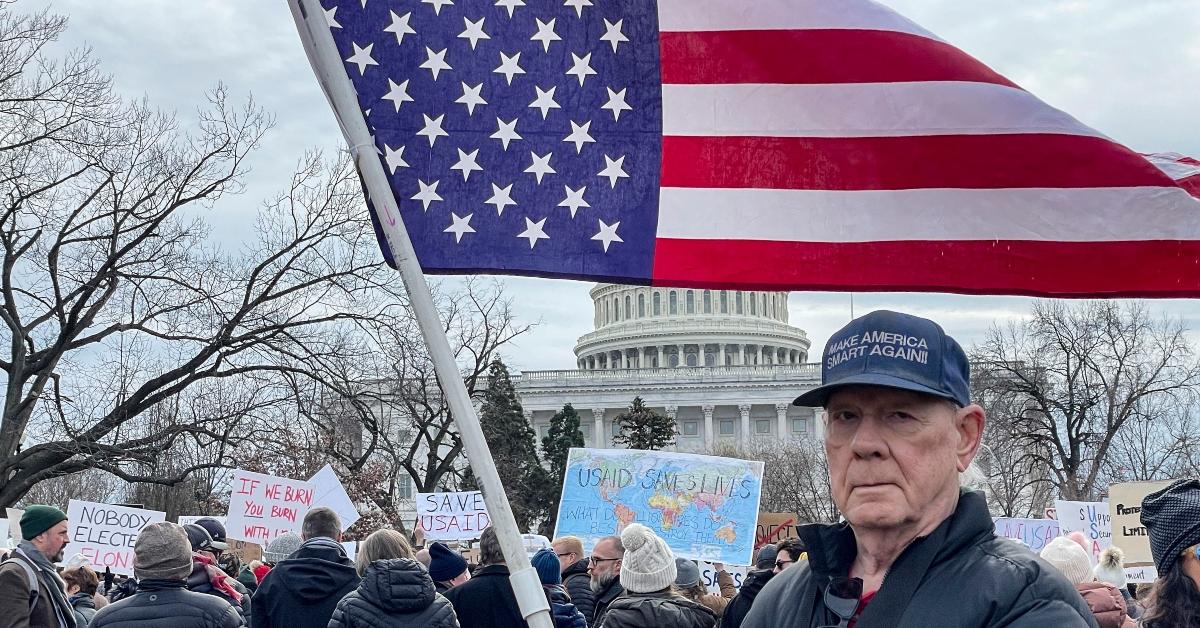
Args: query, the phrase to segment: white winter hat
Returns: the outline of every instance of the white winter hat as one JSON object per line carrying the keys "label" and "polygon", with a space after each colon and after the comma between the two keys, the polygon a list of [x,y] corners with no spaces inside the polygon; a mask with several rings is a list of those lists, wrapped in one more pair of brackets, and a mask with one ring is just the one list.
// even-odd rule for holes
{"label": "white winter hat", "polygon": [[1094,580],[1089,557],[1086,552],[1075,542],[1065,537],[1056,537],[1041,550],[1040,556],[1064,574],[1073,586]]}
{"label": "white winter hat", "polygon": [[1096,580],[1110,584],[1118,588],[1124,588],[1127,584],[1124,568],[1124,552],[1119,548],[1114,546],[1106,549],[1101,553],[1099,562],[1093,570]]}
{"label": "white winter hat", "polygon": [[677,576],[675,557],[665,542],[644,525],[633,523],[626,527],[621,536],[621,542],[625,549],[620,572],[620,583],[627,591],[635,593],[648,593],[660,591],[669,587],[673,584]]}

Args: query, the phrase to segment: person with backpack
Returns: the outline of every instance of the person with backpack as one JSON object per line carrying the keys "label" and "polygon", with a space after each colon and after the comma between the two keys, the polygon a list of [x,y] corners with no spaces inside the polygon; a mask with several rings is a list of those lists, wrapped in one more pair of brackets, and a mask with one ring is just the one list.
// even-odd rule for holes
{"label": "person with backpack", "polygon": [[0,616],[8,628],[77,628],[74,610],[66,596],[66,585],[57,574],[53,563],[63,559],[62,551],[69,539],[67,515],[56,507],[35,504],[26,509],[20,521],[23,540],[7,559],[0,566]]}

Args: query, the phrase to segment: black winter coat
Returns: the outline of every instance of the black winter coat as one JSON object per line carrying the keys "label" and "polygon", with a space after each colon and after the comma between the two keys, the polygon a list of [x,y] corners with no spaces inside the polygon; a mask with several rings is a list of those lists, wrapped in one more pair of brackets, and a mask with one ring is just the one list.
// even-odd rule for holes
{"label": "black winter coat", "polygon": [[610,604],[599,628],[715,628],[718,618],[712,610],[698,603],[674,594],[668,589],[660,592],[643,594],[627,592]]}
{"label": "black winter coat", "polygon": [[[884,583],[860,616],[855,628],[923,628],[934,626],[973,628],[1097,628],[1093,616],[1079,594],[1057,570],[1037,558],[1031,551],[1007,540],[997,538],[984,496],[976,492],[963,492],[954,513],[928,536],[915,540],[893,564]],[[833,577],[846,577],[858,550],[853,531],[847,524],[802,526],[798,533],[808,549],[809,560],[779,573],[762,589],[742,626],[746,628],[807,628],[839,622],[823,605],[824,589]]]}
{"label": "black winter coat", "polygon": [[593,594],[594,613],[587,623],[592,628],[598,628],[601,624],[605,613],[611,603],[625,592],[618,579],[613,579],[607,587],[598,592]]}
{"label": "black winter coat", "polygon": [[339,601],[358,586],[360,579],[353,564],[340,546],[315,545],[306,543],[288,558],[280,562],[264,578],[253,597],[251,627],[256,628],[326,628]]}
{"label": "black winter coat", "polygon": [[461,628],[526,628],[527,624],[522,617],[509,581],[509,571],[506,565],[490,565],[477,570],[470,580],[447,591],[444,596],[453,604]]}
{"label": "black winter coat", "polygon": [[241,594],[240,601],[236,601],[229,595],[213,586],[204,563],[194,559],[192,573],[188,576],[186,586],[190,591],[219,597],[237,608],[242,616],[244,621],[248,624],[252,615],[251,608],[251,594],[242,584],[235,579],[226,575],[225,576],[230,585]]}
{"label": "black winter coat", "polygon": [[90,623],[88,628],[238,628],[245,625],[237,609],[223,599],[186,590],[184,581],[144,580],[139,583],[138,592],[134,595],[113,603],[98,611]]}
{"label": "black winter coat", "polygon": [[417,561],[410,559],[378,560],[370,564],[359,586],[339,602],[327,628],[460,628],[453,607],[446,598],[436,593],[434,585],[426,569]]}
{"label": "black winter coat", "polygon": [[739,628],[749,612],[756,597],[769,580],[775,575],[772,569],[763,569],[759,570],[753,570],[748,573],[736,595],[731,599],[722,616],[720,624],[722,628]]}
{"label": "black winter coat", "polygon": [[571,565],[562,573],[563,584],[574,605],[583,615],[589,623],[593,620],[595,613],[595,601],[590,586],[591,577],[588,573],[588,562],[585,558]]}

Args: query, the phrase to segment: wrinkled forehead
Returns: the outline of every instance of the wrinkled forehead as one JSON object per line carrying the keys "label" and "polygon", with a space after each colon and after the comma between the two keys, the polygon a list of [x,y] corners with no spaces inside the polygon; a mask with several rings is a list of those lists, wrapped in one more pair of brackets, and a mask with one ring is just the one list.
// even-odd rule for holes
{"label": "wrinkled forehead", "polygon": [[949,410],[957,410],[958,406],[955,402],[947,398],[925,393],[884,386],[870,385],[848,385],[837,389],[831,393],[825,405],[826,411],[845,409],[923,408],[928,409],[938,406],[943,406]]}

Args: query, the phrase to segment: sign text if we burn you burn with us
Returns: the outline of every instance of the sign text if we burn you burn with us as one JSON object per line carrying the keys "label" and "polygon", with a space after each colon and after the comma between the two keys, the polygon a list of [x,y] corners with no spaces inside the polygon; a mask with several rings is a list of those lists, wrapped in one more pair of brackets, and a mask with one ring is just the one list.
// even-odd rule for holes
{"label": "sign text if we burn you burn with us", "polygon": [[227,533],[229,537],[266,545],[271,540],[284,533],[299,531],[303,518],[312,507],[315,492],[312,483],[303,481],[237,470],[233,478],[227,522]]}

